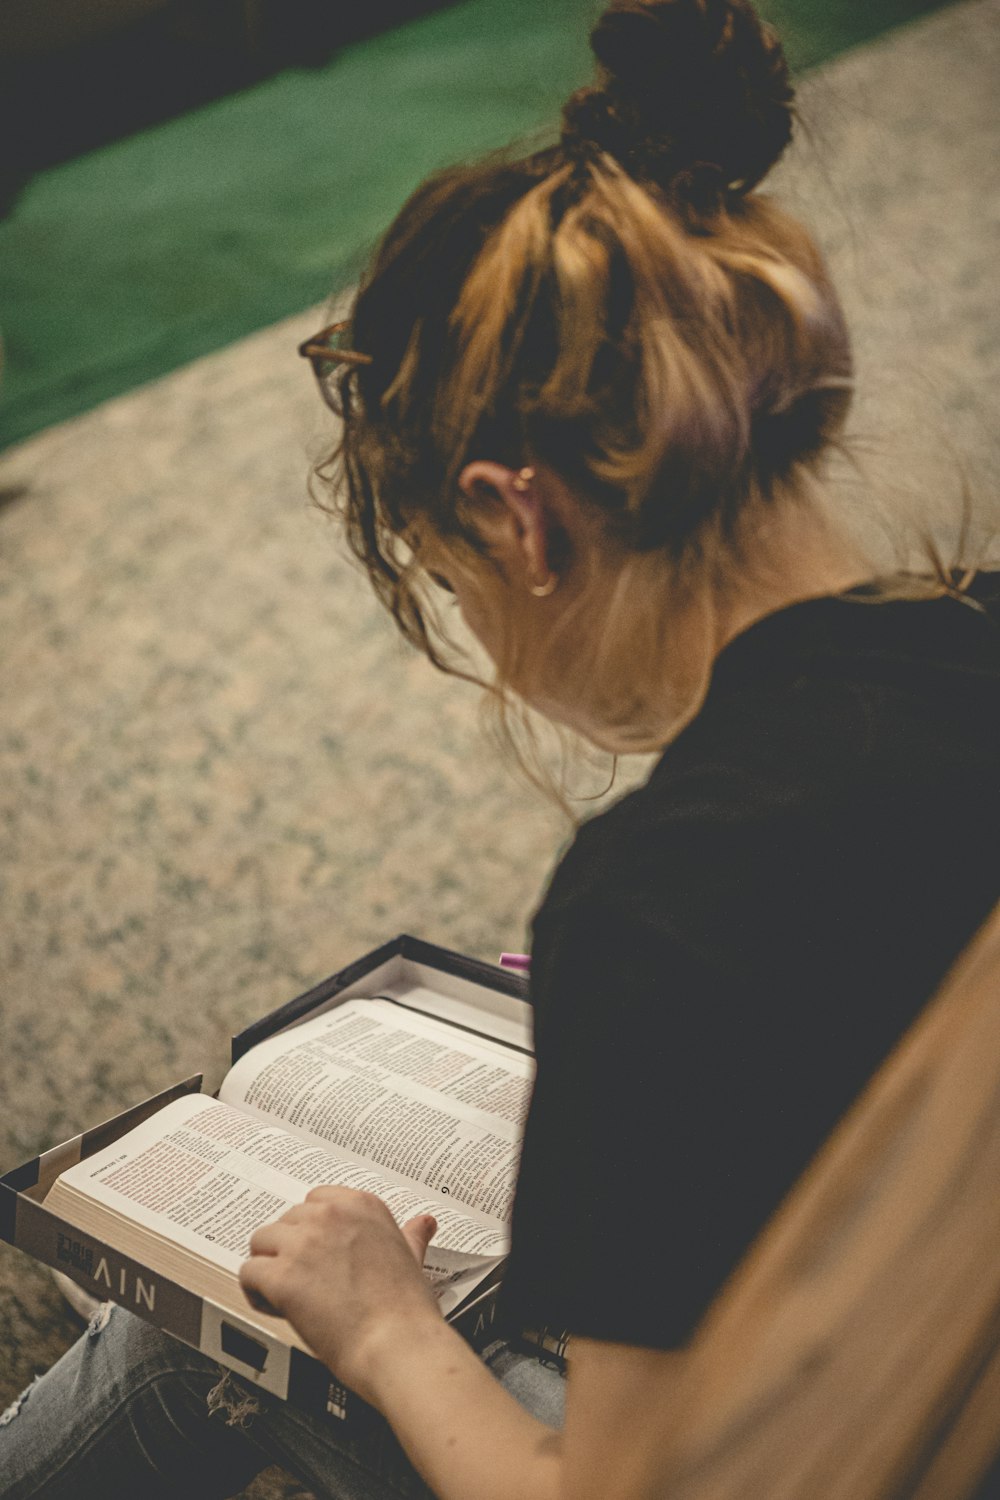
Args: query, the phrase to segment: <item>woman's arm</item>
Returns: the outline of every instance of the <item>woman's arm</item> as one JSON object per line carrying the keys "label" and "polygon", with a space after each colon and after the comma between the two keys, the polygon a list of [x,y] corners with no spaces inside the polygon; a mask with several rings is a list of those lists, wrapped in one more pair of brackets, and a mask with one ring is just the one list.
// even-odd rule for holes
{"label": "woman's arm", "polygon": [[651,1459],[663,1446],[655,1442],[654,1421],[661,1422],[670,1387],[677,1379],[683,1354],[577,1339],[571,1344],[565,1426],[560,1433],[535,1420],[505,1391],[464,1341],[440,1319],[434,1329],[415,1324],[400,1344],[398,1331],[375,1380],[375,1403],[390,1422],[408,1456],[441,1500],[608,1500],[637,1500],[647,1494]]}
{"label": "woman's arm", "polygon": [[626,1500],[641,1493],[643,1454],[648,1450],[651,1414],[663,1411],[665,1385],[676,1377],[682,1355],[575,1339],[568,1382],[566,1425],[562,1434],[535,1420],[503,1389],[459,1335],[442,1320],[419,1266],[435,1225],[426,1215],[398,1229],[384,1204],[372,1196],[338,1188],[320,1188],[278,1222],[255,1234],[240,1279],[250,1298],[284,1314],[337,1376],[384,1414],[414,1465],[443,1500]]}
{"label": "woman's arm", "polygon": [[377,1360],[370,1398],[386,1417],[413,1465],[442,1500],[558,1500],[566,1492],[563,1482],[563,1439],[560,1433],[535,1419],[504,1389],[463,1339],[438,1316],[435,1323],[418,1321],[386,1331],[385,1355]]}

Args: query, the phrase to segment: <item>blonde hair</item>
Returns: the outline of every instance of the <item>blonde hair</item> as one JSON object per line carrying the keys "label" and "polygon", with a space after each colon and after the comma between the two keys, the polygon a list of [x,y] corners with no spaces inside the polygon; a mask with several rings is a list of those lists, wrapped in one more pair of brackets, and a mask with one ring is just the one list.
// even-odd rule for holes
{"label": "blonde hair", "polygon": [[[429,530],[484,566],[474,504],[459,491],[458,476],[471,459],[548,466],[572,488],[636,569],[656,557],[677,581],[734,568],[748,538],[771,508],[813,499],[826,457],[841,441],[852,395],[852,358],[845,318],[821,255],[807,229],[756,188],[791,139],[793,95],[781,46],[746,0],[615,0],[591,33],[599,77],[567,102],[559,143],[518,159],[502,155],[440,173],[418,188],[390,228],[359,290],[350,320],[350,343],[370,361],[346,363],[336,378],[343,436],[329,467],[351,546],[405,635],[442,667],[452,668],[439,632],[430,625],[419,564],[401,538]],[[637,688],[617,666],[605,694],[621,720]],[[629,633],[628,609],[605,621],[609,634]],[[494,686],[502,701],[508,685],[502,667]],[[641,674],[642,654],[627,650],[623,653]]]}

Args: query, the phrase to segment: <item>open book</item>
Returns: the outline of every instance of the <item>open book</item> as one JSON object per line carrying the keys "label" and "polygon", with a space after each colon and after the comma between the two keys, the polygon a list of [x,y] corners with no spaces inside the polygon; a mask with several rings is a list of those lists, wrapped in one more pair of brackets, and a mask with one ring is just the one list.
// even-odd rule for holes
{"label": "open book", "polygon": [[425,1265],[443,1313],[448,1314],[494,1274],[505,1252],[521,1131],[533,1074],[533,1061],[519,1050],[385,998],[353,999],[256,1045],[231,1068],[216,1098],[195,1094],[176,1099],[135,1129],[61,1174],[48,1194],[45,1207],[148,1267],[293,1345],[310,1351],[286,1322],[250,1308],[236,1279],[253,1231],[279,1217],[316,1185],[335,1184],[377,1193],[400,1223],[420,1212],[433,1212],[439,1227]]}

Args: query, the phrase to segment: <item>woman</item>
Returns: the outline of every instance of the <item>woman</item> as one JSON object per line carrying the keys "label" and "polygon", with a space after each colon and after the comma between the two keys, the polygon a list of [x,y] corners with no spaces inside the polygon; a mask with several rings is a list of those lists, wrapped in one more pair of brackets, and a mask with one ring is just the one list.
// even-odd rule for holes
{"label": "woman", "polygon": [[1000,894],[1000,637],[984,610],[945,574],[885,591],[824,509],[822,473],[850,406],[851,356],[843,318],[820,255],[805,230],[755,190],[791,138],[792,94],[781,49],[744,0],[620,0],[593,31],[599,79],[567,102],[558,146],[440,174],[416,192],[386,236],[345,327],[303,347],[345,423],[340,451],[347,535],[403,630],[433,655],[434,588],[448,590],[497,667],[498,688],[610,751],[663,751],[649,783],[583,828],[557,870],[534,921],[533,972],[538,1076],[526,1130],[503,1307],[511,1329],[544,1323],[572,1334],[563,1431],[559,1376],[502,1344],[484,1365],[440,1319],[417,1266],[435,1226],[422,1218],[399,1229],[376,1199],[326,1187],[254,1237],[242,1280],[248,1295],[283,1312],[333,1370],[386,1417],[383,1440],[343,1447],[335,1429],[243,1392],[204,1359],[116,1310],[11,1410],[1,1444],[7,1496],[232,1494],[267,1462],[282,1462],[319,1493],[346,1497],[434,1493],[449,1500],[630,1495],[652,1407],[684,1369],[684,1347],[713,1294]]}

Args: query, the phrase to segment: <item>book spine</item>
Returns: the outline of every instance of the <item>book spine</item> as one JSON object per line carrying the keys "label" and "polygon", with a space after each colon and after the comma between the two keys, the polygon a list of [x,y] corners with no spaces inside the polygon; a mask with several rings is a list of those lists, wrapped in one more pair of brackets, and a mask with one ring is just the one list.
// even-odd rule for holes
{"label": "book spine", "polygon": [[[343,1421],[357,1436],[382,1420],[377,1412],[338,1381],[320,1361],[296,1347],[290,1347],[247,1321],[169,1280],[103,1242],[87,1235],[9,1185],[8,1177],[0,1210],[14,1208],[4,1238],[37,1260],[61,1271],[95,1297],[118,1304],[236,1373],[250,1386],[269,1392],[309,1415]],[[459,1334],[480,1354],[501,1336],[497,1324],[498,1285],[489,1288],[449,1321]],[[565,1339],[545,1329],[525,1336],[525,1343],[559,1368],[564,1368]]]}
{"label": "book spine", "polygon": [[103,1242],[87,1235],[22,1194],[17,1196],[12,1244],[38,1260],[61,1271],[96,1298],[114,1301],[196,1348],[199,1343],[202,1299]]}
{"label": "book spine", "polygon": [[311,1415],[344,1418],[348,1413],[348,1394],[321,1362],[155,1272],[102,1241],[84,1233],[24,1195],[10,1192],[14,1213],[9,1242],[37,1260],[60,1271],[101,1301],[112,1301],[241,1376],[247,1384],[284,1399]]}

